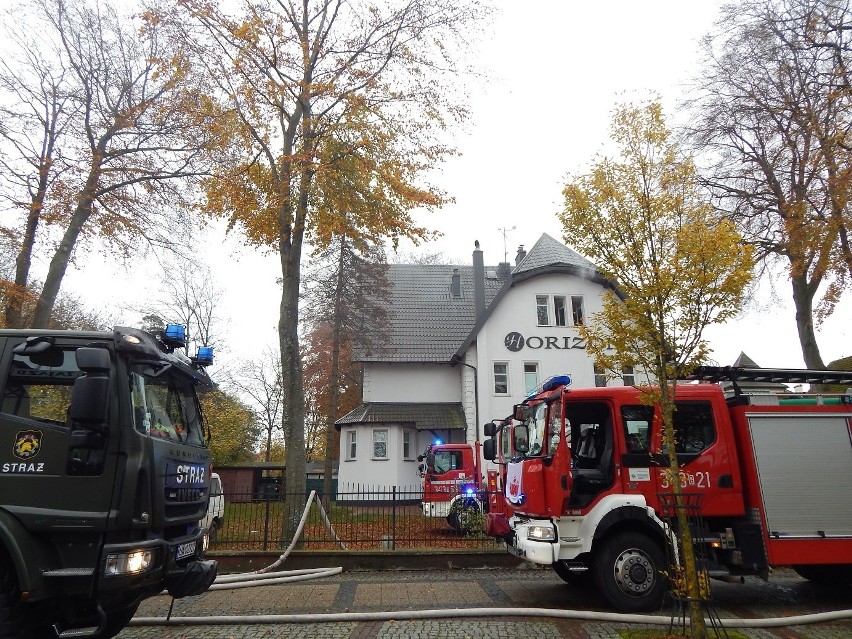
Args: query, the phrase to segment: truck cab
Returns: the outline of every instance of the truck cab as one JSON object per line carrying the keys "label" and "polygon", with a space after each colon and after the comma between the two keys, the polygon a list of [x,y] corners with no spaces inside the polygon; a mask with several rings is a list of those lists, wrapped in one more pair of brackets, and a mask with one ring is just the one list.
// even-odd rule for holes
{"label": "truck cab", "polygon": [[112,333],[38,330],[0,331],[0,595],[13,615],[21,617],[22,634],[73,631],[76,636],[111,637],[129,621],[142,599],[167,589],[176,597],[198,594],[209,587],[216,575],[216,562],[202,560],[202,527],[209,499],[211,458],[196,389],[211,383],[199,360],[190,359],[178,350],[179,339],[159,338],[132,328],[116,328]]}
{"label": "truck cab", "polygon": [[470,444],[448,444],[441,442],[436,442],[427,448],[423,454],[418,457],[420,464],[419,471],[423,479],[423,493],[422,508],[424,516],[433,517],[449,517],[451,504],[458,495],[463,492],[464,487],[470,486],[478,491],[479,481],[476,476],[476,467],[474,463],[473,448]]}

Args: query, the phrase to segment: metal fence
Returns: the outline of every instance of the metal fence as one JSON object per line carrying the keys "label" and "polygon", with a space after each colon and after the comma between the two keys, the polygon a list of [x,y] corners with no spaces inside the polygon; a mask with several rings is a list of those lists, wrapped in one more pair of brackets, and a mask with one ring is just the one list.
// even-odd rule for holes
{"label": "metal fence", "polygon": [[[388,550],[426,548],[469,549],[501,549],[503,544],[485,535],[482,531],[459,533],[452,530],[444,517],[425,517],[420,506],[424,496],[420,487],[381,487],[354,485],[339,485],[334,500],[328,500],[321,494],[316,495],[323,505],[322,510],[315,502],[311,506],[297,548],[307,550]],[[294,536],[308,500],[304,494],[277,494],[268,499],[258,499],[257,495],[225,493],[224,516],[211,550],[238,551],[275,551],[287,548]]]}

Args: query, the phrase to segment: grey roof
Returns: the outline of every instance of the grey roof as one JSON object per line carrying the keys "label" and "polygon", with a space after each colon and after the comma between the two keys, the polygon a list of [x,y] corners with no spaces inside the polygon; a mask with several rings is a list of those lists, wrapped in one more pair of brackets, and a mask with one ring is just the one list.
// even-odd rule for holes
{"label": "grey roof", "polygon": [[514,269],[513,273],[518,274],[560,264],[575,267],[579,269],[588,269],[596,274],[596,267],[592,262],[545,233],[543,234],[518,266]]}
{"label": "grey roof", "polygon": [[466,423],[463,409],[460,403],[365,403],[339,419],[334,423],[338,429],[343,425],[364,424],[413,424],[418,430],[453,429],[466,429]]}
{"label": "grey roof", "polygon": [[[354,358],[359,361],[414,362],[448,362],[475,324],[472,265],[428,265],[388,264],[387,275],[390,285],[387,336],[380,346],[369,351],[362,348],[356,349]],[[496,277],[497,267],[486,267],[485,298],[486,305],[490,304],[508,276],[501,278]],[[452,276],[457,269],[460,280],[460,297],[453,296],[451,290]]]}
{"label": "grey roof", "polygon": [[[354,354],[355,361],[429,363],[450,363],[462,355],[508,289],[519,282],[549,273],[566,274],[585,278],[620,292],[614,284],[601,275],[590,261],[544,233],[512,272],[510,264],[485,267],[485,311],[480,318],[475,317],[472,265],[428,265],[388,264],[387,277],[390,284],[386,335],[380,345],[371,348],[357,347]],[[460,295],[454,296],[451,289],[453,272],[458,272],[460,279]]]}

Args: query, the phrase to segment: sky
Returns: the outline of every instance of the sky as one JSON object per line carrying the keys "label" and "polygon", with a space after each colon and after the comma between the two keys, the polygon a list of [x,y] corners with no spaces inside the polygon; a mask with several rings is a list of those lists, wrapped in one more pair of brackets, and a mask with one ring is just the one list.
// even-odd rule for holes
{"label": "sky", "polygon": [[[584,172],[607,141],[612,111],[617,104],[658,94],[671,121],[676,122],[677,107],[687,84],[698,75],[698,41],[711,27],[721,3],[715,0],[601,0],[594,2],[555,0],[518,1],[494,0],[500,7],[475,63],[490,69],[486,83],[470,83],[471,115],[468,125],[454,137],[461,155],[436,169],[430,179],[456,199],[437,213],[417,215],[417,222],[443,233],[442,238],[416,248],[403,243],[401,253],[441,253],[447,263],[470,263],[475,240],[480,242],[487,265],[513,260],[519,244],[528,250],[544,232],[562,242],[562,229],[556,215],[561,208],[561,191],[569,176]],[[228,357],[254,357],[275,343],[280,293],[275,281],[279,273],[278,257],[244,247],[238,236],[226,236],[220,224],[199,237],[225,300],[221,315],[227,320]],[[755,300],[736,321],[707,330],[716,363],[731,364],[743,350],[761,367],[803,367],[792,306],[784,302],[789,296],[789,283],[779,279],[774,300],[770,287],[762,284]],[[147,269],[104,268],[104,262],[93,258],[66,277],[65,287],[71,292],[85,291],[85,300],[109,308],[119,320],[135,324],[139,318],[125,308],[137,307],[157,278]],[[852,302],[847,299],[817,335],[824,361],[852,354],[849,330]]]}

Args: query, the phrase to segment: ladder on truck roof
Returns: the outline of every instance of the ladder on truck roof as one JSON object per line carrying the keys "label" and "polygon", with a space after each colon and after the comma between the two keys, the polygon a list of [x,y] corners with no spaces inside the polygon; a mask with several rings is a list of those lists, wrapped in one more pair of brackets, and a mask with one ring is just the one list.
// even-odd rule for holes
{"label": "ladder on truck roof", "polygon": [[753,368],[726,366],[699,366],[685,379],[713,382],[729,381],[735,383],[739,381],[770,383],[844,384],[852,384],[852,371],[827,370],[787,369]]}

